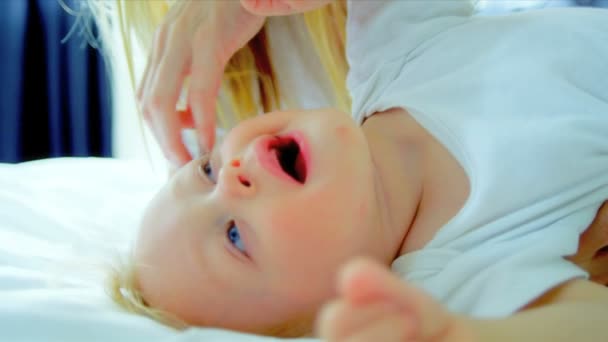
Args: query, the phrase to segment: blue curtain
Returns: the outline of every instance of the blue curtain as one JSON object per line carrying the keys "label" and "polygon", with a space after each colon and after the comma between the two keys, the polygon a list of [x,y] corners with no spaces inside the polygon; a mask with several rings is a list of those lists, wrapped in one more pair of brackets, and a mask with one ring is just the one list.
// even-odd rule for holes
{"label": "blue curtain", "polygon": [[81,34],[73,34],[62,43],[72,28],[77,33],[85,27],[81,22],[74,26],[79,17],[69,13],[61,6],[60,1],[78,13],[84,2],[77,0],[0,0],[0,162],[17,162],[42,158],[66,156],[111,156],[111,102],[109,84],[109,76],[100,53],[87,44],[87,37]]}

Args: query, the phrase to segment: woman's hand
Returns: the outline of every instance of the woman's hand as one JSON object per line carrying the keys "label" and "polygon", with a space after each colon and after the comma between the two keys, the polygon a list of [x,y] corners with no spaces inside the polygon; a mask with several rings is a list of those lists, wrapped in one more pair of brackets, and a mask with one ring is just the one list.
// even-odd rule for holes
{"label": "woman's hand", "polygon": [[[330,2],[330,0],[261,0],[217,1],[181,0],[175,2],[161,25],[156,32],[152,50],[137,92],[137,98],[140,110],[150,126],[166,157],[171,160],[174,168],[182,165],[191,159],[188,152],[181,139],[181,130],[185,128],[195,128],[201,148],[208,151],[212,149],[215,139],[216,102],[225,66],[231,57],[260,31],[267,15],[288,15],[318,8]],[[190,75],[186,111],[178,112],[176,108],[186,75]]]}
{"label": "woman's hand", "polygon": [[590,280],[600,284],[608,286],[608,200],[599,209],[594,220],[587,229],[581,236],[579,240],[579,247],[577,253],[569,259],[589,273]]}
{"label": "woman's hand", "polygon": [[[251,13],[243,8],[239,1],[195,1],[176,1],[156,32],[152,50],[145,70],[137,91],[137,99],[140,110],[151,128],[165,155],[177,168],[191,159],[189,154],[181,139],[181,130],[185,128],[196,128],[200,146],[207,150],[211,149],[215,141],[216,101],[225,66],[234,53],[246,44],[263,26],[265,18]],[[176,107],[186,75],[190,76],[186,112],[177,112]]]}
{"label": "woman's hand", "polygon": [[325,306],[319,316],[317,328],[320,337],[325,341],[380,341],[387,342],[426,341],[468,341],[471,337],[470,327],[467,321],[449,313],[437,302],[421,290],[409,285],[392,273],[385,267],[369,260],[356,260],[345,267],[339,279],[339,298]]}
{"label": "woman's hand", "polygon": [[240,0],[243,6],[252,13],[267,16],[276,16],[287,15],[309,11],[323,6],[331,2],[333,0]]}

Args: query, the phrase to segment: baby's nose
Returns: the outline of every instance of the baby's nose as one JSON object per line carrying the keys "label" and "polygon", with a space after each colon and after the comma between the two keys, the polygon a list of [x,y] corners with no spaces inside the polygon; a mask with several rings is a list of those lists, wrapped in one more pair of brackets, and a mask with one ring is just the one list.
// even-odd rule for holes
{"label": "baby's nose", "polygon": [[221,191],[229,197],[246,198],[252,197],[255,194],[256,186],[243,168],[239,159],[234,159],[222,168],[218,181],[218,184]]}

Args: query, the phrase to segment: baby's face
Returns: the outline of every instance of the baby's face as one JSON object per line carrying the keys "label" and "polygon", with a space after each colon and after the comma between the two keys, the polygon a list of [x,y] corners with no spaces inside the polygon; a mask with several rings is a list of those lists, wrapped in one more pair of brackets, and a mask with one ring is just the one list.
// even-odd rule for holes
{"label": "baby's face", "polygon": [[305,112],[277,112],[258,117],[244,122],[229,132],[225,139],[212,153],[209,162],[205,159],[194,160],[178,171],[153,200],[145,213],[135,251],[138,286],[149,305],[169,311],[191,324],[220,327],[257,333],[280,322],[312,318],[322,303],[334,295],[335,273],[343,263],[354,256],[365,255],[378,258],[387,253],[381,241],[376,191],[377,182],[365,137],[360,129],[347,114],[331,110]]}

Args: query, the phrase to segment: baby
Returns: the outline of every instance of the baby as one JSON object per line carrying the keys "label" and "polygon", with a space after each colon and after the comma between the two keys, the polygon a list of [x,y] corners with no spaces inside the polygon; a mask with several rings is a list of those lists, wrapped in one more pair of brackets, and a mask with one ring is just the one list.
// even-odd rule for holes
{"label": "baby", "polygon": [[[244,122],[232,130],[210,156],[191,162],[176,173],[167,185],[152,202],[145,216],[137,244],[136,259],[139,286],[148,304],[176,314],[187,322],[258,332],[257,328],[272,329],[276,322],[312,320],[319,306],[334,295],[335,271],[353,256],[365,255],[389,264],[397,254],[420,201],[422,169],[414,164],[396,163],[390,154],[382,153],[374,158],[365,133],[347,114],[331,110],[320,110],[306,113],[294,112],[273,113]],[[374,130],[374,134],[384,138],[388,132]],[[395,119],[401,119],[405,115],[394,115]]]}
{"label": "baby", "polygon": [[193,161],[177,172],[151,203],[143,219],[134,255],[135,286],[147,305],[172,314],[186,323],[268,334],[307,335],[322,304],[338,295],[335,285],[337,270],[354,257],[365,256],[387,266],[409,283],[422,288],[451,312],[492,319],[512,315],[555,287],[573,279],[585,277],[585,273],[562,257],[575,253],[579,235],[591,221],[599,205],[608,197],[608,77],[608,41],[596,32],[608,32],[608,12],[587,10],[559,10],[490,18],[474,18],[468,2],[371,2],[349,7],[350,35],[359,37],[347,47],[351,69],[348,81],[353,100],[353,116],[333,110],[275,112],[243,122],[231,131],[209,156]]}

